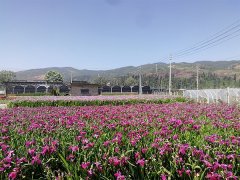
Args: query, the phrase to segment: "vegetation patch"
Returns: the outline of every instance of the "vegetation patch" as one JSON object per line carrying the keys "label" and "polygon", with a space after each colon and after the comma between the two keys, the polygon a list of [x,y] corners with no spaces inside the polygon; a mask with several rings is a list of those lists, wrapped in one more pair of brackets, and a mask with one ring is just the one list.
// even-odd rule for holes
{"label": "vegetation patch", "polygon": [[[128,96],[104,96],[98,97],[100,96],[88,97],[36,97],[29,97],[17,99],[8,103],[8,107],[10,108],[15,107],[32,107],[53,106],[92,106],[115,105],[136,104],[144,103],[149,104],[160,104],[167,103],[182,102],[186,102],[189,100],[188,99],[181,97],[175,97],[171,98],[166,96],[137,96],[139,95],[134,96],[130,96],[126,95]],[[144,98],[147,97],[149,98]]]}

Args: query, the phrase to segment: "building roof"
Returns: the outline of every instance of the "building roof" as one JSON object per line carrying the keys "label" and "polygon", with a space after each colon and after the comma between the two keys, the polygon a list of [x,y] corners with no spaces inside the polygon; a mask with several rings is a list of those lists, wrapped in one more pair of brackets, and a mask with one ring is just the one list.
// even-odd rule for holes
{"label": "building roof", "polygon": [[97,84],[93,84],[86,81],[72,81],[71,86],[74,85],[80,86],[85,85],[100,86]]}

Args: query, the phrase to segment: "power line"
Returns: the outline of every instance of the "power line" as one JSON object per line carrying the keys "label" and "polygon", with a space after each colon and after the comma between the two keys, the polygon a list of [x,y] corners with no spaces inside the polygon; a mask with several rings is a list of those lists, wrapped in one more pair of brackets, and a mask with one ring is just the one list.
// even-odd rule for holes
{"label": "power line", "polygon": [[[236,34],[236,33],[240,32],[240,23],[240,19],[239,19],[235,21],[235,22],[223,29],[214,34],[207,39],[199,42],[192,46],[192,47],[184,49],[173,54],[177,58],[198,53],[200,51],[206,50],[210,48],[218,45],[223,43],[240,35],[240,33],[238,34]],[[164,61],[166,64],[168,61],[168,57],[164,57],[157,61]],[[235,33],[236,35],[234,35]]]}
{"label": "power line", "polygon": [[[240,32],[240,29],[239,29],[233,33],[229,35],[227,35],[221,38],[216,40],[216,41],[209,43],[194,50],[181,54],[175,57],[181,57],[183,56],[195,54],[199,52],[200,51],[206,50],[212,47],[214,47],[227,41],[236,37],[240,36],[240,33],[234,36],[230,37],[228,37],[232,35],[236,32]],[[220,43],[217,43],[218,42]]]}
{"label": "power line", "polygon": [[[184,49],[178,52],[174,53],[174,57],[178,57],[177,58],[185,56],[200,53],[198,52],[206,50],[223,43],[227,41],[237,37],[240,36],[240,28],[240,19],[239,19],[235,21],[235,22],[223,29],[214,34],[207,39],[199,42],[192,46],[192,47]],[[161,62],[167,64],[169,60],[169,57],[164,57],[160,59],[159,58],[158,63]]]}
{"label": "power line", "polygon": [[[213,41],[218,38],[222,38],[220,37],[226,34],[239,27],[240,25],[240,24],[234,25],[240,21],[240,19],[236,21],[229,26],[228,26],[222,30],[214,34],[207,39],[199,42],[192,46],[192,47],[184,49],[178,52],[174,53],[174,56],[177,56],[186,52],[189,51],[193,50],[202,46],[211,42],[212,41]],[[238,30],[237,31],[238,33]]]}

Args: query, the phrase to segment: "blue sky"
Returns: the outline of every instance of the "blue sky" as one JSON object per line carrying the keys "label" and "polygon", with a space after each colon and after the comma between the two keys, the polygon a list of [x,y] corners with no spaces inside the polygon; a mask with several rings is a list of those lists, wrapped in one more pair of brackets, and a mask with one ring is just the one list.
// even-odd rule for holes
{"label": "blue sky", "polygon": [[[80,69],[109,69],[127,66],[136,66],[148,63],[155,63],[161,61],[167,62],[165,57],[178,52],[183,49],[192,47],[196,43],[209,38],[214,34],[240,19],[240,0],[0,0],[0,69],[22,70],[49,67],[72,67]],[[178,62],[191,62],[199,60],[219,60],[240,59],[240,35],[230,40],[216,46],[192,55],[188,55],[181,57],[173,57],[173,61]]]}

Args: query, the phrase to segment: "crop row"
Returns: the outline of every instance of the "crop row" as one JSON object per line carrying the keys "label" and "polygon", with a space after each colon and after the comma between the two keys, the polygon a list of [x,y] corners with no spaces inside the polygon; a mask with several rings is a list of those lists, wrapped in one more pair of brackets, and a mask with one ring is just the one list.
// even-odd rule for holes
{"label": "crop row", "polygon": [[96,106],[111,105],[117,105],[136,104],[145,103],[147,104],[152,103],[159,104],[168,103],[181,102],[185,102],[188,100],[182,97],[175,97],[171,98],[167,96],[154,96],[150,95],[140,96],[136,95],[134,96],[87,96],[79,97],[81,96],[75,97],[63,97],[65,96],[59,97],[50,96],[36,97],[22,97],[18,98],[15,100],[8,103],[8,107],[12,108],[13,107],[32,107],[53,106],[93,106],[98,105]]}

